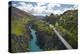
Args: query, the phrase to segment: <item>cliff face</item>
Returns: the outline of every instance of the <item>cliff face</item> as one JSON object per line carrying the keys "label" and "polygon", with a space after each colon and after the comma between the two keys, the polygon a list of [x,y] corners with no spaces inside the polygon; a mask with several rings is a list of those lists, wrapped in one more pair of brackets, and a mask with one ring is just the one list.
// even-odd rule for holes
{"label": "cliff face", "polygon": [[[77,28],[77,24],[78,20],[77,22],[78,16],[78,11],[76,10],[69,10],[65,12],[61,15],[57,17],[59,18],[57,19],[56,22],[55,20],[55,19],[50,18],[51,16],[46,17],[51,20],[48,21],[47,19],[44,20],[54,25],[55,27],[65,40],[71,45],[73,49],[77,49],[78,43],[78,38],[77,34],[78,36],[77,32],[78,34],[77,30],[78,32]],[[44,50],[57,50],[60,49],[58,50],[62,49],[66,49],[66,47],[64,45],[59,39],[51,28],[49,28],[49,25],[45,24],[47,23],[42,21],[38,21],[36,22],[35,22],[33,26],[34,28],[35,30],[36,28],[37,33],[36,31],[37,37],[37,43],[40,47],[41,48]],[[50,22],[53,21],[55,21],[55,22],[53,23]]]}
{"label": "cliff face", "polygon": [[30,19],[31,21],[31,16],[29,15],[25,12],[14,7],[10,7],[11,9],[11,41],[10,39],[11,43],[11,52],[15,53],[16,52],[24,52],[29,51],[29,47],[28,43],[30,39],[30,36],[29,32],[30,32],[28,27],[29,23]]}
{"label": "cliff face", "polygon": [[42,49],[45,51],[48,50],[53,50],[66,49],[62,42],[61,42],[54,32],[52,28],[48,27],[50,26],[46,24],[46,23],[42,21],[38,21],[36,22],[35,22],[33,26],[34,28],[37,32],[36,31],[37,39],[37,43],[40,47]]}
{"label": "cliff face", "polygon": [[[46,24],[46,22],[53,24],[60,33],[62,36],[63,34],[63,36],[73,48],[77,48],[77,13],[78,15],[77,10],[72,11],[72,9],[70,12],[70,10],[63,13],[62,15],[58,16],[51,15],[47,17],[46,16],[45,22],[41,20],[37,19],[33,16],[31,16],[27,13],[14,7],[10,7],[11,9],[11,52],[26,52],[30,50],[29,47],[29,42],[31,38],[30,34],[28,33],[30,33],[29,29],[29,25],[31,25],[33,29],[34,29],[38,32],[36,32],[37,38],[37,45],[40,46],[41,49],[46,50],[55,50],[66,49],[66,48],[56,35],[53,30],[53,29],[50,28],[49,25]],[[32,18],[34,17],[35,19],[33,20]]]}

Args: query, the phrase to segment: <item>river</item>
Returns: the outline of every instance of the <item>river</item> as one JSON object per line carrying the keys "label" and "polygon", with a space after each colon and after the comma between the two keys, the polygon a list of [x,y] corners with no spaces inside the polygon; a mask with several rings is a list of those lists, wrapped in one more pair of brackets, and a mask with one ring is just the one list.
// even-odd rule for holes
{"label": "river", "polygon": [[30,42],[29,43],[30,51],[42,51],[38,45],[36,44],[37,38],[35,32],[36,34],[36,31],[30,27],[29,28],[31,32],[32,38]]}

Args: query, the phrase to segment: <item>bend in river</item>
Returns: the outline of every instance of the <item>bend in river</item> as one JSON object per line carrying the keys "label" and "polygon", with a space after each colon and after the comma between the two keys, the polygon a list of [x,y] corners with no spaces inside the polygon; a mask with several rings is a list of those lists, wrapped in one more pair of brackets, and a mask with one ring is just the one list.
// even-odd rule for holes
{"label": "bend in river", "polygon": [[36,30],[35,30],[30,27],[29,28],[31,32],[32,33],[30,33],[32,37],[33,37],[29,43],[30,51],[42,51],[38,45],[36,44],[37,38],[35,32],[36,34]]}

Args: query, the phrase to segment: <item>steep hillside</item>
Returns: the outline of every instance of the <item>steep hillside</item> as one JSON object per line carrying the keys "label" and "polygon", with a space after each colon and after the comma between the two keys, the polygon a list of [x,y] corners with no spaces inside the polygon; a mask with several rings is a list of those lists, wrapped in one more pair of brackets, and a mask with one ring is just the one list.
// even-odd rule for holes
{"label": "steep hillside", "polygon": [[12,7],[11,10],[11,17],[15,19],[18,18],[16,19],[24,17],[25,16],[29,16],[29,14],[28,13],[21,10],[15,7]]}
{"label": "steep hillside", "polygon": [[33,28],[35,28],[37,32],[36,31],[38,41],[37,42],[38,45],[44,50],[54,50],[67,49],[64,45],[59,39],[51,28],[46,24],[45,23],[47,22],[51,24],[53,24],[56,29],[67,42],[71,45],[73,49],[77,49],[78,45],[78,29],[77,31],[78,27],[77,29],[78,21],[78,10],[69,10],[60,15],[59,16],[51,14],[50,16],[46,16],[46,18],[45,20],[44,18],[45,22],[41,20],[42,21],[36,21],[33,26]]}
{"label": "steep hillside", "polygon": [[[69,42],[73,48],[77,48],[77,45],[78,45],[78,10],[69,10],[63,13],[62,15],[60,15],[60,18],[58,22],[58,27],[62,31],[62,34],[64,34],[63,36]],[[65,33],[65,34],[64,33]]]}
{"label": "steep hillside", "polygon": [[24,52],[29,51],[29,47],[28,43],[30,39],[30,36],[29,31],[30,33],[28,26],[31,20],[32,20],[32,16],[28,15],[29,14],[25,12],[14,7],[10,7],[11,9],[11,52]]}
{"label": "steep hillside", "polygon": [[39,47],[43,50],[54,50],[67,49],[64,45],[56,35],[52,28],[49,27],[49,24],[45,24],[48,23],[52,24],[61,35],[72,47],[72,48],[76,49],[78,44],[78,38],[77,34],[78,36],[77,31],[78,31],[77,28],[78,22],[77,24],[78,18],[78,10],[69,10],[60,15],[55,15],[51,13],[51,14],[50,16],[46,16],[45,19],[37,19],[38,17],[30,15],[30,14],[23,11],[19,9],[14,7],[10,7],[11,9],[11,52],[25,52],[30,51],[29,44],[31,37],[30,33],[29,26],[33,29],[37,31],[36,32],[37,42],[36,42]]}

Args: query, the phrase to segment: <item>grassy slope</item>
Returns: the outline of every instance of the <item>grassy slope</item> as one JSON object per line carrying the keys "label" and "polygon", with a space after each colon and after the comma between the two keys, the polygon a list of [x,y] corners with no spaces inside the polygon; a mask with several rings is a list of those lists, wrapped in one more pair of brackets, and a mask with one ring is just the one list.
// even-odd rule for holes
{"label": "grassy slope", "polygon": [[52,28],[50,28],[48,24],[45,23],[47,22],[44,22],[40,20],[41,21],[37,21],[35,22],[33,27],[36,29],[37,33],[38,45],[44,50],[55,50],[60,48],[56,48],[58,47],[58,44],[54,41],[57,41],[56,37],[57,39],[57,37],[54,32]]}
{"label": "grassy slope", "polygon": [[[78,42],[78,38],[77,38],[78,36],[77,36],[77,20],[78,18],[77,15],[78,15],[78,13],[77,10],[70,10],[65,12],[65,13],[60,16],[58,16],[58,20],[57,21],[55,21],[55,24],[53,23],[53,25],[56,27],[57,30],[61,33],[61,34],[68,42],[74,48],[77,48],[77,42]],[[38,39],[40,39],[38,40],[40,43],[39,43],[41,45],[42,44],[42,47],[43,49],[48,50],[49,49],[50,50],[50,49],[64,49],[63,45],[62,48],[60,48],[60,45],[58,43],[60,43],[59,41],[57,42],[58,39],[56,39],[56,35],[54,34],[54,31],[53,32],[51,28],[49,28],[49,26],[47,24],[45,24],[45,22],[42,22],[42,21],[37,21],[37,22],[35,22],[35,26],[34,26],[39,33],[38,34],[39,34],[38,36],[39,36]],[[53,43],[55,44],[55,47],[51,45],[53,45]],[[53,21],[51,18],[49,17],[51,23],[51,19]],[[54,42],[56,41],[57,43],[56,44]],[[50,38],[50,37],[52,37]],[[53,40],[51,41],[51,40]],[[53,16],[54,17],[54,16]],[[46,19],[45,19],[46,20]],[[49,21],[48,21],[49,22]],[[41,36],[41,37],[40,36]],[[56,39],[56,40],[55,39]],[[48,45],[49,44],[49,45]]]}
{"label": "grassy slope", "polygon": [[11,15],[11,43],[12,51],[10,52],[24,52],[29,51],[28,43],[30,39],[28,25],[29,23],[32,19],[32,17],[25,12],[18,9],[14,7],[11,7],[11,12],[12,10]]}
{"label": "grassy slope", "polygon": [[69,10],[65,12],[60,16],[60,18],[58,22],[58,26],[56,26],[59,31],[60,29],[60,31],[65,39],[70,43],[73,48],[77,48],[78,38],[78,32],[77,28],[78,30],[77,24],[78,26],[77,22],[78,24],[78,10]]}

